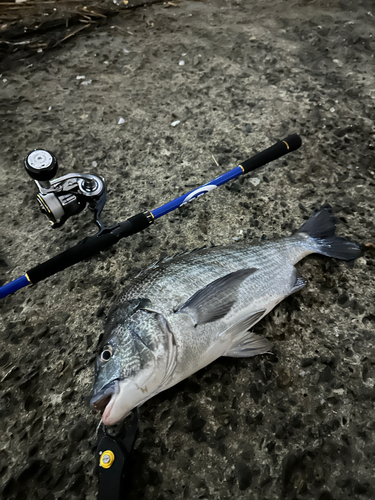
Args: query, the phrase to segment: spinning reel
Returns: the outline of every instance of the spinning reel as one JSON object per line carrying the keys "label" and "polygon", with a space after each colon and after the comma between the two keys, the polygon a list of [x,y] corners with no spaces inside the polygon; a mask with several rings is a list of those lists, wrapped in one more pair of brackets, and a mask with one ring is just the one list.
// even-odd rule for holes
{"label": "spinning reel", "polygon": [[104,178],[98,175],[73,173],[54,179],[57,172],[58,166],[57,160],[53,154],[45,150],[37,149],[27,155],[25,159],[25,169],[29,176],[33,179],[39,191],[37,197],[41,210],[48,218],[53,228],[61,227],[69,217],[79,214],[88,205],[89,209],[94,213],[94,219],[100,230],[103,228],[99,220],[100,214],[106,202],[106,188]]}

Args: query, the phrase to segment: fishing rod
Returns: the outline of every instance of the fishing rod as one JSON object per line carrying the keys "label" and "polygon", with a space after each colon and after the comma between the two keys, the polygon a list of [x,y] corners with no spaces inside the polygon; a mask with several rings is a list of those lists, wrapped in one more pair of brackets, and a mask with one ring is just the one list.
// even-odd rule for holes
{"label": "fishing rod", "polygon": [[70,216],[75,215],[82,211],[88,202],[89,209],[94,212],[94,218],[99,230],[97,234],[85,238],[75,246],[69,248],[43,263],[36,266],[29,270],[22,276],[0,287],[0,299],[26,286],[35,284],[114,245],[121,239],[140,232],[148,227],[158,219],[202,195],[242,175],[250,172],[299,148],[301,144],[301,138],[297,134],[293,134],[263,151],[248,159],[233,169],[197,188],[184,194],[169,202],[153,210],[142,212],[110,227],[103,227],[99,221],[99,217],[106,200],[105,180],[100,176],[89,174],[71,174],[52,180],[57,171],[57,161],[54,155],[44,150],[35,150],[28,155],[25,160],[25,167],[27,172],[34,180],[39,192],[37,196],[41,209],[49,218],[53,228],[60,227]]}

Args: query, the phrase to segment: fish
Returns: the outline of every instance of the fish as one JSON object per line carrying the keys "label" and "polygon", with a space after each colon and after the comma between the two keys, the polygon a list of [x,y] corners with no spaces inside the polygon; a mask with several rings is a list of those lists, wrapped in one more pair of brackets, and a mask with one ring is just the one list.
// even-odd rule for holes
{"label": "fish", "polygon": [[336,227],[335,218],[329,209],[323,208],[311,216],[293,235],[276,240],[266,240],[257,245],[243,241],[232,245],[203,248],[160,260],[139,273],[109,311],[95,367],[95,378],[90,403],[92,409],[102,411],[102,424],[110,426],[122,421],[132,410],[159,393],[178,383],[222,356],[235,357],[250,357],[271,352],[272,342],[251,332],[251,328],[263,318],[286,297],[302,289],[306,283],[294,265],[312,252],[347,261],[359,258],[363,254],[357,244],[335,235]]}

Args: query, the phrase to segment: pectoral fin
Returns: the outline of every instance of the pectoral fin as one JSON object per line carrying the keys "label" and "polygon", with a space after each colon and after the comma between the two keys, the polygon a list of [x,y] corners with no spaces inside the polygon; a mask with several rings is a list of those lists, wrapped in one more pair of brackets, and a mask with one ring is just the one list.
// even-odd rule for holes
{"label": "pectoral fin", "polygon": [[239,287],[243,281],[257,270],[256,268],[249,268],[236,271],[226,275],[212,282],[203,288],[199,290],[180,307],[177,312],[182,313],[188,313],[192,318],[195,325],[203,324],[215,321],[225,316],[230,310],[237,299],[237,293]]}

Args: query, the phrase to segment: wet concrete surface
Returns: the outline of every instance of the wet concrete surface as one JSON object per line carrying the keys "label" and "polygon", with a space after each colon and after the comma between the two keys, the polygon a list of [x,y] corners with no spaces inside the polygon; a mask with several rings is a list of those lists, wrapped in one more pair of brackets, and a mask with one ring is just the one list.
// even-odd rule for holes
{"label": "wet concrete surface", "polygon": [[102,174],[108,182],[108,199],[102,221],[109,224],[157,206],[209,180],[295,131],[304,141],[301,149],[167,216],[146,231],[97,256],[34,286],[1,300],[1,403],[0,490],[4,499],[94,499],[97,491],[94,453],[96,428],[100,417],[89,409],[86,402],[92,386],[96,346],[105,316],[113,300],[139,271],[162,256],[208,244],[227,244],[243,238],[253,241],[290,234],[317,208],[328,203],[336,214],[339,234],[359,243],[365,254],[352,265],[312,255],[297,266],[308,284],[301,292],[285,300],[254,329],[274,342],[274,354],[250,359],[221,359],[177,386],[147,402],[140,410],[140,431],[129,481],[129,499],[325,499],[374,498],[375,416],[374,280],[375,245],[374,8],[371,1],[254,2],[217,0],[210,2],[183,1],[175,7],[159,4],[118,15],[111,23],[56,50],[14,61],[1,75],[1,221],[1,281],[5,283],[95,231],[89,213],[84,213],[54,231],[38,210],[33,183],[21,167],[25,154],[37,146],[52,150],[60,159],[60,175],[76,171]]}

